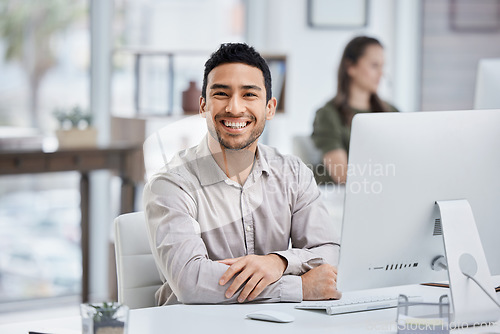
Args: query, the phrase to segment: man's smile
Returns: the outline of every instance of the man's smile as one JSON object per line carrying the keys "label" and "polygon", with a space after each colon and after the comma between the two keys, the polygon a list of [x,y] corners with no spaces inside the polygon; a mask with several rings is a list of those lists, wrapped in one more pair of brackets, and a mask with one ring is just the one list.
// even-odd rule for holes
{"label": "man's smile", "polygon": [[215,116],[217,123],[221,125],[221,126],[227,133],[232,134],[236,134],[243,133],[256,119],[250,115],[242,117],[233,117],[225,115]]}
{"label": "man's smile", "polygon": [[246,127],[251,122],[233,122],[224,120],[223,122],[222,120],[223,125],[230,128],[235,129],[240,129]]}

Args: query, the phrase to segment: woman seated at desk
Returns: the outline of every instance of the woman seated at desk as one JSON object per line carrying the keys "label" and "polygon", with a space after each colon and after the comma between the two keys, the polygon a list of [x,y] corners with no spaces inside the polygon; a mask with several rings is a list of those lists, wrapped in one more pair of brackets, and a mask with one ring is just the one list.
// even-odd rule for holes
{"label": "woman seated at desk", "polygon": [[316,146],[323,154],[323,166],[317,166],[322,168],[317,168],[317,181],[321,183],[335,182],[341,184],[346,182],[351,123],[355,114],[359,113],[389,111],[398,111],[395,107],[380,99],[376,93],[383,73],[384,59],[384,51],[380,42],[374,38],[361,36],[355,38],[348,43],[343,53],[338,71],[338,86],[336,96],[316,112],[313,128],[312,138]]}

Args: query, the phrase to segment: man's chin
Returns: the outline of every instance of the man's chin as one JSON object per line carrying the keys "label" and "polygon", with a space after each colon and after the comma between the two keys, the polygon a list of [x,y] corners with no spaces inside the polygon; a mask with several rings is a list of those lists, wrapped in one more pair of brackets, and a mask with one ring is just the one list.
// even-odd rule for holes
{"label": "man's chin", "polygon": [[228,142],[223,140],[219,140],[219,142],[225,149],[232,150],[236,151],[245,149],[252,144],[252,142],[246,143],[228,143]]}
{"label": "man's chin", "polygon": [[210,133],[214,139],[216,139],[223,148],[230,150],[241,150],[245,149],[249,147],[257,141],[263,131],[263,126],[261,131],[252,131],[251,133],[239,134],[234,134],[226,133],[220,130],[216,131],[210,131]]}
{"label": "man's chin", "polygon": [[252,145],[258,138],[250,138],[246,140],[234,140],[237,138],[230,138],[230,140],[228,140],[224,138],[219,137],[218,139],[220,144],[226,149],[230,150],[234,150],[236,151],[245,149]]}

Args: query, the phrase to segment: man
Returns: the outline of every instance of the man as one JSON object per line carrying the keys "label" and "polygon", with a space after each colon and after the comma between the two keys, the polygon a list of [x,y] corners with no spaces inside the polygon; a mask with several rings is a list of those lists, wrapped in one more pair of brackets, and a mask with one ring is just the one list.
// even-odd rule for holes
{"label": "man", "polygon": [[274,149],[258,143],[267,121],[274,117],[277,102],[271,93],[271,76],[266,61],[252,48],[245,44],[222,44],[206,63],[199,111],[207,122],[208,134],[199,145],[180,152],[169,162],[165,169],[155,175],[145,187],[144,204],[154,256],[161,275],[165,282],[156,295],[158,305],[181,303],[232,303],[249,301],[270,302],[298,302],[305,300],[340,298],[340,294],[336,289],[336,265],[339,246],[311,171],[298,158],[280,154]]}

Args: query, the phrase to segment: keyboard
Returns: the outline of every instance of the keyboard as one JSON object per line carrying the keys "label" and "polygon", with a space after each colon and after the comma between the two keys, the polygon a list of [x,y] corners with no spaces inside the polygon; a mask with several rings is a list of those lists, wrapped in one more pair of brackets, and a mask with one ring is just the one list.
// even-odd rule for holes
{"label": "keyboard", "polygon": [[[398,301],[398,297],[393,295],[391,296],[374,296],[352,297],[343,298],[339,300],[315,301],[305,301],[295,306],[298,309],[325,309],[328,315],[332,315],[357,312],[361,312],[375,310],[391,308],[397,307]],[[410,296],[409,301],[416,301],[421,300],[420,296]]]}

